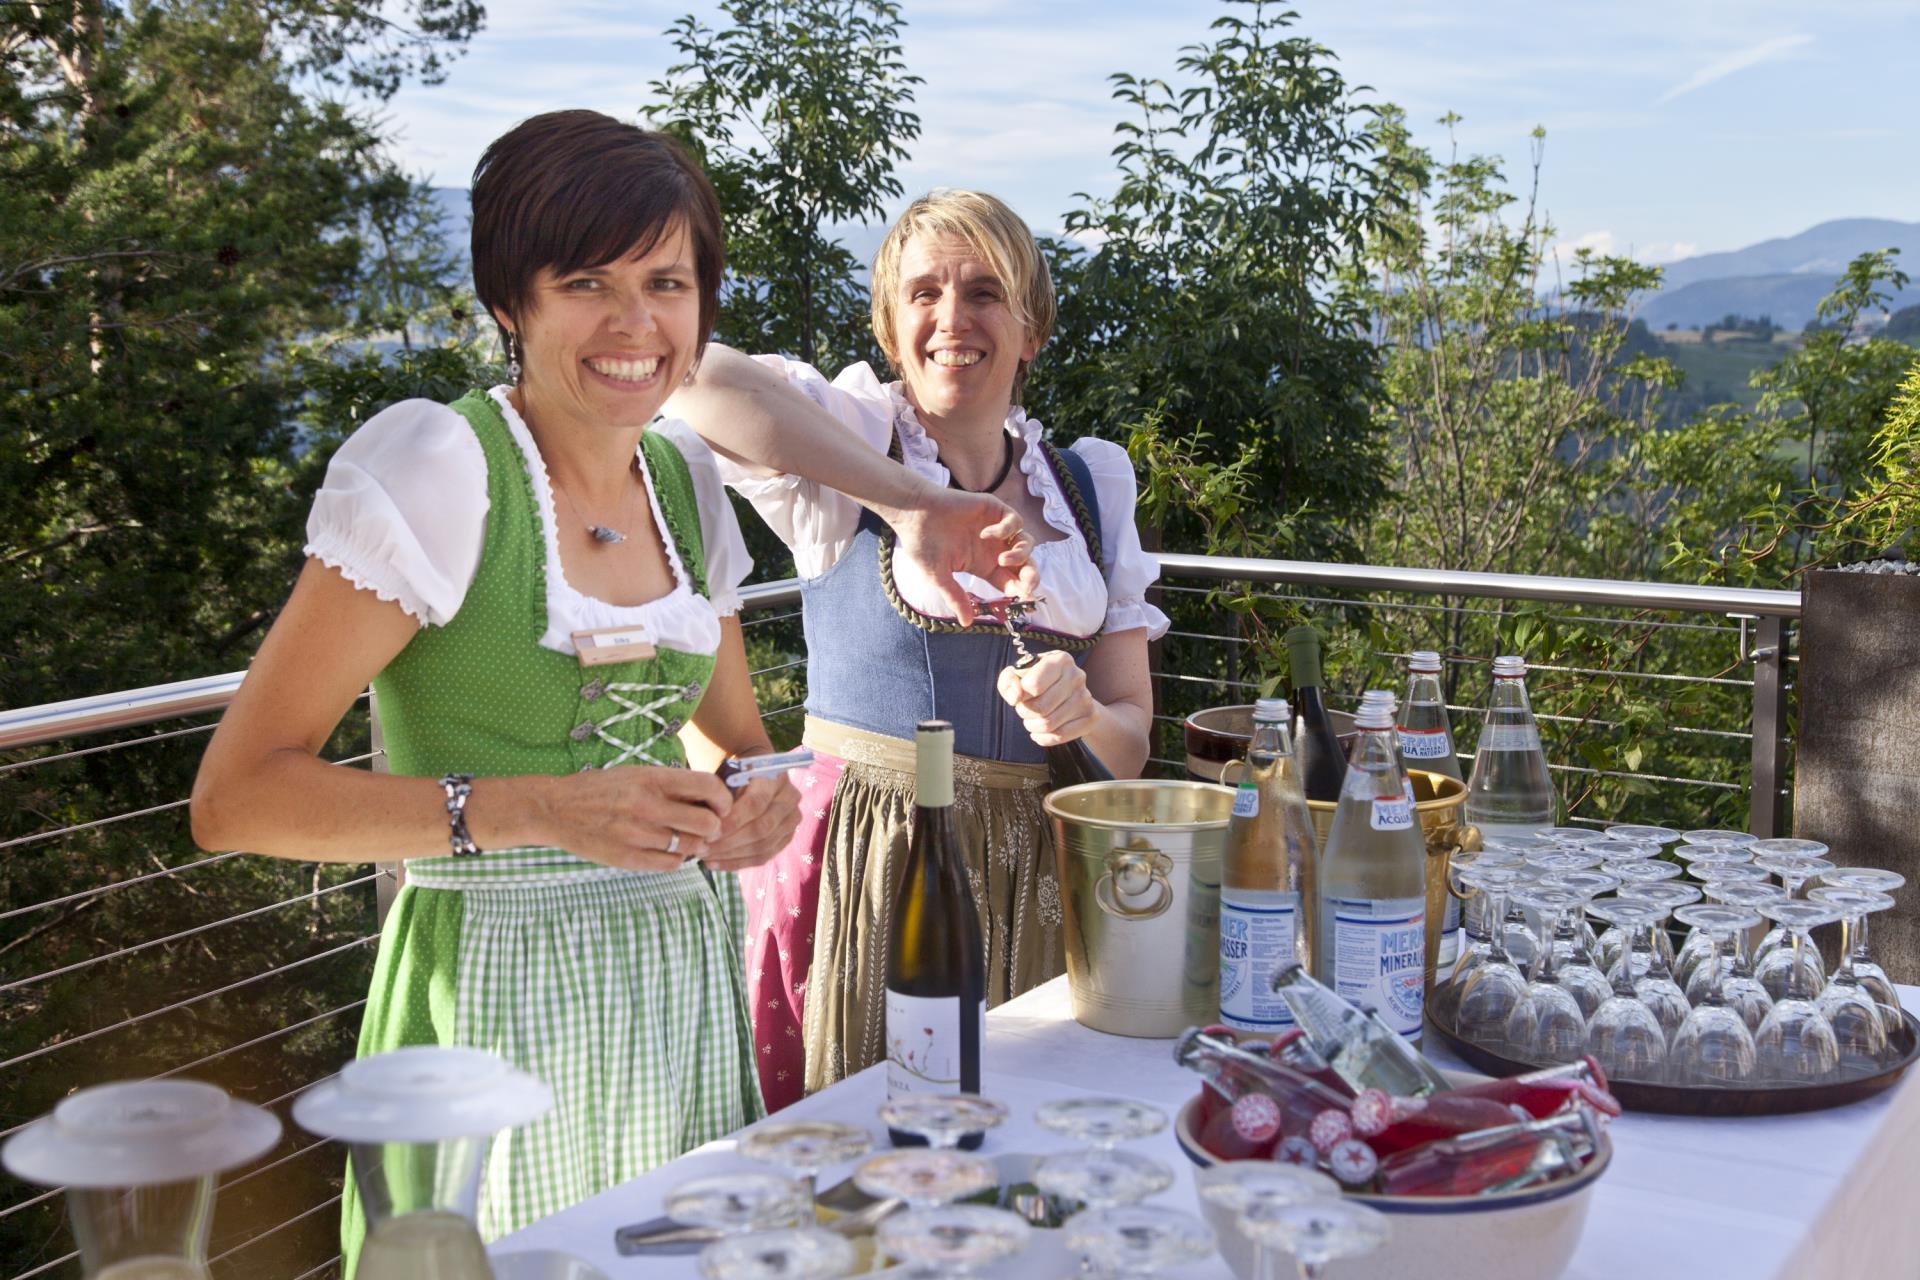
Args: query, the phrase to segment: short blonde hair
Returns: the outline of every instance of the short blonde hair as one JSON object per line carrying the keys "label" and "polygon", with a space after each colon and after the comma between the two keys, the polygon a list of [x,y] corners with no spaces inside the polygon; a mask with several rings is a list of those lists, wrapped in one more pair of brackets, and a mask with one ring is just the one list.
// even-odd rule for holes
{"label": "short blonde hair", "polygon": [[[1006,292],[1010,309],[1036,347],[1048,339],[1056,318],[1056,300],[1047,263],[1028,225],[1002,201],[991,194],[969,190],[937,189],[915,200],[891,227],[877,252],[871,275],[871,316],[873,333],[888,360],[897,368],[900,362],[893,331],[901,259],[907,242],[916,234],[953,235],[962,238],[991,269]],[[1018,402],[1026,381],[1027,362],[1022,361],[1014,378],[1013,399]]]}

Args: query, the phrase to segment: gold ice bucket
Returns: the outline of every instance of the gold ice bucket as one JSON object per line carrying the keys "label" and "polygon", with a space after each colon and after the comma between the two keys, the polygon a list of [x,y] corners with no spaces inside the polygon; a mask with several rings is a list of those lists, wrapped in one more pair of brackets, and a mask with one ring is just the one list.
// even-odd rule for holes
{"label": "gold ice bucket", "polygon": [[1234,791],[1201,781],[1117,780],[1064,788],[1048,795],[1043,804],[1053,826],[1073,1012],[1078,1022],[1100,1031],[1133,1037],[1172,1038],[1189,1026],[1211,1024],[1218,1016],[1219,942],[1219,885]]}
{"label": "gold ice bucket", "polygon": [[[1426,924],[1424,963],[1425,989],[1429,994],[1435,990],[1438,953],[1450,892],[1450,863],[1455,852],[1480,849],[1479,830],[1465,823],[1463,810],[1467,791],[1466,783],[1439,773],[1409,768],[1407,772],[1414,789],[1415,811],[1421,824],[1425,847],[1425,902]],[[1318,850],[1323,853],[1338,802],[1308,801]]]}

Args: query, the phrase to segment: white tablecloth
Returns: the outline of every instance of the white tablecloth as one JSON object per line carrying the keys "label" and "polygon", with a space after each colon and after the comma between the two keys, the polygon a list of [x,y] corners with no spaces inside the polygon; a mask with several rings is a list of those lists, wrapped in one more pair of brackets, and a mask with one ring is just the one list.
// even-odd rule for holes
{"label": "white tablecloth", "polygon": [[[1652,1275],[1688,1280],[1909,1280],[1920,1275],[1920,1073],[1910,1073],[1897,1088],[1860,1103],[1828,1111],[1758,1119],[1702,1118],[1629,1114],[1613,1122],[1614,1164],[1599,1184],[1568,1280],[1629,1280]],[[1072,1021],[1064,977],[991,1012],[984,1061],[985,1093],[1010,1105],[1014,1119],[987,1138],[982,1153],[1051,1151],[1065,1145],[1030,1121],[1035,1104],[1074,1091],[1133,1096],[1175,1109],[1195,1092],[1195,1078],[1172,1063],[1169,1041],[1126,1039],[1092,1031]],[[612,1247],[615,1226],[659,1215],[662,1198],[673,1185],[698,1174],[757,1166],[733,1153],[731,1139],[715,1143],[495,1243],[490,1252],[558,1248],[590,1261],[614,1279],[696,1277],[692,1257],[621,1258]],[[885,1143],[874,1114],[885,1093],[882,1068],[873,1068],[790,1107],[781,1118],[828,1117],[867,1126]],[[1196,1208],[1189,1168],[1168,1131],[1136,1146],[1176,1167],[1176,1183],[1158,1199],[1189,1211]],[[1012,1260],[990,1277],[1059,1277],[1061,1257],[1053,1249]],[[1223,1280],[1231,1274],[1218,1259],[1175,1273],[1182,1280]],[[1920,987],[1899,990],[1908,1008],[1920,1014]],[[847,1166],[822,1174],[823,1187],[846,1174]]]}

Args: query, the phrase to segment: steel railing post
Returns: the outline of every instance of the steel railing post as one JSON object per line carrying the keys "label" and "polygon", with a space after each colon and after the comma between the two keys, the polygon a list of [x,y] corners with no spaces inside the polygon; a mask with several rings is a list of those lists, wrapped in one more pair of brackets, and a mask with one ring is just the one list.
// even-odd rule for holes
{"label": "steel railing post", "polygon": [[[402,863],[395,861],[374,863],[379,877],[376,881],[376,930],[383,930],[386,918],[403,880],[404,868]],[[382,726],[377,699],[369,690],[369,720],[372,757],[369,763],[370,771],[383,774],[389,772]]]}
{"label": "steel railing post", "polygon": [[1785,763],[1784,734],[1786,715],[1785,663],[1786,659],[1785,620],[1776,614],[1758,617],[1755,627],[1757,644],[1748,656],[1756,664],[1753,689],[1749,829],[1755,836],[1770,838],[1780,834]]}

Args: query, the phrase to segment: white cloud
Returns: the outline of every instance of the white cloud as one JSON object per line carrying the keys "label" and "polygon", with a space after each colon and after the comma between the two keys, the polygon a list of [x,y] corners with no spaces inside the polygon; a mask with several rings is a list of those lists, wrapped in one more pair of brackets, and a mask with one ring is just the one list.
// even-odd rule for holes
{"label": "white cloud", "polygon": [[1793,50],[1812,43],[1812,35],[1801,33],[1773,37],[1716,59],[1661,95],[1657,102],[1664,104],[1742,70],[1781,58]]}

